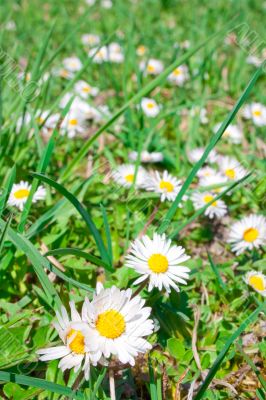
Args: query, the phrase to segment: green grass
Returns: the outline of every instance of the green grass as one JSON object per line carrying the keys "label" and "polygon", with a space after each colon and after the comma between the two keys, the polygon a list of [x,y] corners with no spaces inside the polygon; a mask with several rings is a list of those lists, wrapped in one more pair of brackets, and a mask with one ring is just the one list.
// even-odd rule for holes
{"label": "green grass", "polygon": [[[38,361],[36,350],[60,342],[52,326],[55,311],[73,299],[80,310],[85,296],[91,297],[97,282],[102,281],[106,287],[132,288],[137,273],[125,266],[125,256],[131,243],[144,229],[149,236],[154,232],[165,233],[177,244],[183,246],[191,257],[187,264],[192,269],[187,286],[181,286],[181,292],[168,295],[155,289],[150,293],[143,287],[140,294],[152,311],[158,329],[147,339],[154,345],[150,353],[137,359],[135,368],[121,367],[115,378],[117,399],[185,399],[195,381],[193,399],[223,400],[233,398],[229,387],[216,382],[232,384],[241,399],[265,398],[265,304],[263,297],[249,289],[242,278],[251,268],[265,272],[265,247],[236,256],[227,242],[228,231],[233,222],[251,213],[265,214],[265,127],[258,127],[240,117],[243,105],[252,101],[266,105],[265,88],[265,63],[259,69],[247,63],[246,58],[253,53],[260,56],[264,35],[266,8],[262,1],[226,2],[159,0],[114,0],[112,9],[101,8],[100,0],[90,8],[84,0],[71,1],[12,0],[0,3],[1,45],[0,118],[0,173],[1,177],[0,222],[0,397],[14,400],[75,398],[80,399],[110,399],[108,368],[92,367],[89,383],[82,379],[78,385],[74,371],[63,374],[58,368],[58,360],[47,363]],[[194,210],[190,197],[198,187],[197,173],[214,147],[221,154],[237,158],[247,170],[247,175],[231,184],[221,185],[221,190],[210,203],[198,210]],[[74,85],[80,78],[99,88],[97,98],[90,97],[87,104],[108,106],[109,112],[100,123],[91,123],[84,135],[71,138],[61,135],[60,124],[72,106],[73,96],[63,110],[58,106],[65,93],[73,93]],[[163,152],[164,162],[148,167],[168,171],[182,181],[182,188],[174,202],[159,202],[159,195],[135,188],[137,172],[141,165],[141,151]],[[98,64],[89,58],[80,37],[87,32],[100,35],[102,45],[117,41],[123,49],[125,60],[122,64],[108,63]],[[120,187],[111,177],[111,172],[118,166],[129,161],[128,155],[132,151],[138,152],[132,189]],[[139,67],[140,58],[135,52],[140,43],[147,47],[146,58],[158,58],[164,63],[164,71],[156,77],[143,76]],[[22,180],[32,183],[30,194],[22,212],[6,204],[13,184]],[[84,66],[71,80],[65,80],[53,75],[53,71],[61,67],[64,57],[78,56]],[[61,114],[60,121],[47,139],[41,134],[45,121],[38,123],[37,117],[39,109]],[[172,86],[167,80],[168,74],[181,64],[187,64],[190,77],[183,87]],[[208,206],[221,199],[228,205],[228,214],[219,221],[210,220],[204,214]],[[156,118],[147,118],[139,108],[142,97],[152,97],[163,107]],[[230,123],[239,123],[243,130],[244,138],[240,145],[230,144],[222,135]],[[27,83],[17,79],[18,72],[24,69],[32,74],[31,81],[38,82],[48,73],[49,79],[41,84],[39,92],[26,91]],[[189,112],[194,106],[207,107],[208,123],[204,124]],[[201,159],[192,166],[186,154],[195,147],[203,147],[205,151]],[[34,195],[40,183],[48,190],[45,200],[34,203]],[[200,319],[195,333],[194,304],[199,311]],[[196,335],[197,356],[192,348],[192,335]],[[5,29],[9,21],[15,21],[15,30]],[[213,135],[213,126],[218,123],[223,123],[217,133]],[[180,44],[188,40],[191,46],[185,50]],[[19,118],[25,118],[18,132],[17,125]],[[32,117],[31,123],[25,123],[28,112]],[[54,264],[53,257],[63,268]]]}

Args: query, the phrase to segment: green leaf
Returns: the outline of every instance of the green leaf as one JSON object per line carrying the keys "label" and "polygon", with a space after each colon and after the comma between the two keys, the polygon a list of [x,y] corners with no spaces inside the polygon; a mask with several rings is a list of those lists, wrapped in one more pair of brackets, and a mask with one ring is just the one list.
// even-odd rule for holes
{"label": "green leaf", "polygon": [[75,399],[84,399],[83,393],[79,391],[77,392],[73,391],[72,389],[64,386],[47,381],[43,379],[35,378],[28,376],[20,374],[16,374],[8,371],[0,371],[0,381],[17,383],[17,384],[34,387],[43,389],[52,392],[60,394]]}
{"label": "green leaf", "polygon": [[55,249],[51,250],[44,255],[46,256],[53,255],[75,255],[75,256],[83,258],[92,263],[99,266],[102,266],[107,269],[109,268],[109,265],[97,257],[96,257],[76,248],[58,248],[60,249]]}
{"label": "green leaf", "polygon": [[171,338],[167,340],[167,346],[168,350],[171,355],[172,356],[178,360],[182,360],[183,357],[186,351],[183,342],[179,339],[175,338]]}

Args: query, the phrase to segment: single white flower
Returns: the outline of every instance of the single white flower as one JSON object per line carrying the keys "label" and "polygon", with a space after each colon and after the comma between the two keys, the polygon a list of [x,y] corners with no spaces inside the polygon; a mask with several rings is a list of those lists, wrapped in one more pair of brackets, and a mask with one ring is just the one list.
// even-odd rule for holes
{"label": "single white flower", "polygon": [[254,271],[249,271],[245,276],[244,281],[250,286],[257,292],[263,296],[266,297],[266,277],[262,272],[258,272],[253,270]]}
{"label": "single white flower", "polygon": [[69,58],[65,58],[63,61],[64,68],[68,71],[73,72],[77,72],[81,70],[82,68],[82,63],[78,57],[67,57]]}
{"label": "single white flower", "polygon": [[[201,147],[190,150],[188,153],[188,158],[191,163],[195,163],[199,161],[201,158],[205,150],[205,148]],[[209,154],[206,161],[211,162],[209,163],[214,163],[217,161],[218,157],[217,153],[215,149],[213,149]]]}
{"label": "single white flower", "polygon": [[[21,182],[17,184],[13,184],[9,197],[8,201],[8,205],[17,207],[20,211],[22,211],[27,200],[29,196],[31,188],[31,185],[27,182],[23,181],[19,181]],[[44,187],[43,186],[39,186],[37,190],[35,192],[33,196],[32,202],[35,203],[40,200],[41,200],[45,199],[46,195],[46,191]]]}
{"label": "single white flower", "polygon": [[101,6],[106,9],[111,9],[113,5],[112,1],[110,0],[102,0],[101,2]]}
{"label": "single white flower", "polygon": [[99,93],[99,89],[90,85],[86,82],[82,80],[75,82],[74,89],[75,93],[79,95],[82,98],[86,99],[90,96],[96,97],[95,96]]}
{"label": "single white flower", "polygon": [[236,159],[226,156],[220,156],[219,159],[219,165],[220,171],[227,179],[229,181],[239,180],[246,176],[248,172]]}
{"label": "single white flower", "polygon": [[201,108],[197,106],[193,106],[190,111],[190,115],[193,117],[198,117],[201,124],[205,124],[204,125],[208,123],[207,110],[206,108]]}
{"label": "single white flower", "polygon": [[91,335],[85,339],[89,342],[97,343],[101,356],[107,359],[112,355],[118,358],[119,361],[124,364],[128,363],[133,367],[135,364],[135,359],[138,354],[147,352],[152,346],[144,337],[153,333],[154,325],[153,321],[150,319],[151,307],[144,307],[145,301],[138,295],[132,298],[132,289],[121,290],[114,286],[105,290],[102,285],[98,284],[92,302],[86,299],[82,311],[82,319],[87,321],[92,330]]}
{"label": "single white flower", "polygon": [[174,69],[169,75],[167,79],[172,83],[178,86],[183,86],[185,82],[189,79],[188,71],[188,67],[185,65],[180,65],[180,66]]}
{"label": "single white flower", "polygon": [[246,60],[248,64],[253,65],[256,67],[260,67],[261,63],[262,65],[263,60],[258,57],[254,55],[249,55],[251,56],[248,56]]}
{"label": "single white flower", "polygon": [[250,104],[245,106],[242,113],[243,117],[247,119],[251,119],[253,121],[254,125],[261,127],[266,125],[266,107],[260,103],[252,103]]}
{"label": "single white flower", "polygon": [[58,113],[53,114],[49,115],[51,113],[47,110],[43,111],[38,111],[37,114],[36,120],[37,124],[41,126],[41,131],[42,131],[44,135],[46,135],[51,131],[55,129],[60,119],[60,114]]}
{"label": "single white flower", "polygon": [[156,102],[155,100],[148,98],[142,98],[141,103],[141,108],[146,116],[149,117],[153,118],[157,116],[158,115],[160,111],[160,107]]}
{"label": "single white flower", "polygon": [[84,113],[77,109],[70,109],[70,110],[62,122],[61,127],[61,132],[71,138],[75,137],[75,136],[83,134],[85,132],[87,127],[85,115]]}
{"label": "single white flower", "polygon": [[214,176],[218,173],[217,172],[214,168],[207,166],[200,168],[198,172],[197,171],[197,175],[200,179],[201,178],[209,176]]}
{"label": "single white flower", "polygon": [[[125,187],[131,187],[134,181],[135,171],[136,168],[135,165],[129,164],[123,164],[118,167],[113,171],[112,176],[115,181],[119,184]],[[137,174],[135,182],[136,187],[140,187],[139,188],[143,187],[147,179],[147,174],[146,170],[142,167],[140,166],[137,171]]]}
{"label": "single white flower", "polygon": [[146,190],[161,194],[161,201],[163,202],[166,200],[170,201],[174,201],[182,186],[182,182],[175,177],[170,174],[165,170],[162,175],[157,171],[152,174],[150,174],[149,179],[147,179],[144,186]]}
{"label": "single white flower", "polygon": [[83,34],[81,38],[83,45],[87,46],[92,47],[96,46],[100,44],[100,37],[98,35],[92,34]]}
{"label": "single white flower", "polygon": [[108,47],[108,61],[116,63],[122,63],[124,60],[124,55],[122,49],[122,48],[118,43],[112,42]]}
{"label": "single white flower", "polygon": [[[207,187],[212,186],[225,184],[227,182],[227,178],[220,173],[216,171],[215,172],[214,174],[206,175],[202,175],[199,180],[199,186],[202,187]],[[212,188],[211,191],[215,193],[219,193],[224,190],[225,190],[225,187],[224,187],[220,186],[222,187]]]}
{"label": "single white flower", "polygon": [[191,257],[185,254],[185,249],[180,246],[172,245],[171,240],[166,238],[165,234],[161,235],[154,233],[152,240],[146,235],[140,239],[136,239],[131,245],[131,249],[130,253],[126,258],[126,266],[133,269],[142,275],[133,284],[138,284],[147,279],[149,280],[148,291],[150,291],[155,287],[162,291],[163,286],[169,293],[172,287],[175,291],[180,291],[178,284],[187,284],[186,280],[189,278],[190,268],[181,265]]}
{"label": "single white flower", "polygon": [[95,47],[89,50],[88,55],[89,57],[93,57],[93,62],[99,64],[100,64],[109,60],[108,52],[108,48],[107,46],[103,46],[99,48]]}
{"label": "single white flower", "polygon": [[141,57],[142,56],[144,56],[147,51],[147,50],[146,46],[142,45],[140,45],[137,47],[136,54]]}
{"label": "single white flower", "polygon": [[[239,144],[242,142],[243,138],[243,133],[241,129],[238,125],[230,124],[226,129],[221,137],[226,139],[230,142],[234,144]],[[214,135],[218,131],[222,124],[221,123],[214,125]]]}
{"label": "single white flower", "polygon": [[55,68],[53,71],[54,75],[64,79],[70,80],[74,77],[74,73],[65,68]]}
{"label": "single white flower", "polygon": [[242,253],[246,250],[251,250],[257,248],[266,244],[266,218],[261,215],[250,215],[245,217],[233,224],[230,230],[229,234],[228,241],[232,246],[232,251],[238,255]]}
{"label": "single white flower", "polygon": [[140,70],[144,72],[144,75],[158,75],[162,72],[164,68],[163,64],[160,60],[154,59],[150,59],[147,61],[141,61],[140,66]]}
{"label": "single white flower", "polygon": [[[221,199],[215,201],[205,210],[204,215],[212,219],[215,217],[220,218],[224,216],[227,212],[227,207],[223,200],[219,200]],[[211,192],[196,192],[192,194],[191,199],[196,210],[200,209],[203,207],[215,198],[215,195]]]}
{"label": "single white flower", "polygon": [[[157,163],[163,161],[163,154],[160,152],[153,152],[143,151],[142,153],[141,151],[140,158],[141,162],[146,163]],[[136,161],[138,157],[138,153],[136,151],[132,151],[134,152],[129,153],[129,159],[132,161]]]}
{"label": "single white flower", "polygon": [[[63,372],[67,369],[75,368],[74,369],[75,374],[80,369],[83,363],[82,371],[84,370],[85,379],[89,379],[90,364],[96,365],[102,354],[98,350],[98,342],[91,340],[92,330],[87,322],[82,321],[80,314],[76,310],[74,302],[70,302],[71,314],[71,318],[69,318],[66,308],[62,306],[61,310],[61,314],[56,311],[57,319],[58,322],[54,322],[54,326],[60,337],[64,345],[41,349],[36,352],[40,355],[40,361],[48,361],[58,359],[60,359],[59,366]],[[85,312],[85,305],[83,305],[83,312]]]}

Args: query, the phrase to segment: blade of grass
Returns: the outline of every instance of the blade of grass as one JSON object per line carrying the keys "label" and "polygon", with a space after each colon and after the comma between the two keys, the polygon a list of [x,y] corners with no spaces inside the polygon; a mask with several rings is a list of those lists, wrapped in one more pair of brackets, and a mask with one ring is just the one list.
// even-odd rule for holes
{"label": "blade of grass", "polygon": [[252,175],[251,171],[249,174],[237,181],[232,184],[222,192],[216,196],[208,203],[203,207],[198,210],[186,221],[182,224],[178,224],[178,228],[173,231],[169,236],[170,238],[174,238],[182,229],[192,222],[198,217],[205,212],[206,209],[213,203],[221,198],[226,194],[229,192],[234,190],[237,186],[241,184],[246,180]]}
{"label": "blade of grass", "polygon": [[110,261],[111,266],[113,263],[112,243],[112,241],[110,227],[108,221],[107,214],[105,208],[101,203],[100,205],[101,209],[103,218],[105,233],[107,241],[107,248]]}
{"label": "blade of grass", "polygon": [[97,393],[106,375],[107,369],[108,368],[103,368],[99,375],[98,376],[96,382],[95,382],[93,391],[92,396],[92,400],[98,399],[97,398]]}
{"label": "blade of grass", "polygon": [[150,394],[151,400],[159,400],[157,396],[157,388],[155,380],[154,372],[151,361],[150,357],[149,356],[148,363],[149,368],[150,390]]}
{"label": "blade of grass", "polygon": [[[59,133],[58,125],[54,130],[44,151],[41,159],[38,166],[37,171],[43,174],[46,170],[50,162],[55,145],[55,141]],[[21,216],[20,222],[17,230],[21,233],[23,232],[31,206],[33,198],[38,186],[38,179],[34,179],[32,183],[31,190],[23,209]],[[61,114],[62,120],[68,113],[74,98],[73,96],[67,104],[63,110]]]}
{"label": "blade of grass", "polygon": [[264,63],[255,72],[247,86],[230,113],[228,115],[217,132],[217,133],[212,136],[200,160],[195,164],[183,185],[172,205],[168,211],[159,228],[158,233],[162,234],[168,228],[171,221],[175,214],[180,202],[182,199],[186,191],[190,185],[199,169],[201,168],[208,156],[211,151],[215,146],[222,136],[224,132],[233,119],[244,102],[249,95],[252,89],[256,82],[263,72]]}
{"label": "blade of grass", "polygon": [[92,263],[99,266],[103,266],[108,269],[109,265],[97,257],[91,255],[87,253],[76,248],[58,248],[60,249],[55,249],[51,250],[45,254],[45,256],[49,256],[68,255],[75,255],[75,256],[83,258]]}
{"label": "blade of grass", "polygon": [[224,282],[223,281],[217,266],[216,265],[213,261],[211,256],[209,252],[207,250],[208,259],[211,267],[216,277],[219,284],[223,290],[226,290],[226,286]]}
{"label": "blade of grass", "polygon": [[28,376],[7,371],[0,371],[0,381],[5,382],[11,382],[27,386],[40,388],[44,390],[66,396],[72,398],[84,400],[84,396],[82,392],[78,391],[76,392],[69,388],[62,385],[56,384],[40,378],[35,378]]}
{"label": "blade of grass", "polygon": [[9,195],[11,191],[14,181],[15,183],[16,175],[16,165],[14,165],[11,170],[8,176],[7,181],[5,186],[5,190],[1,197],[0,202],[0,218],[1,216],[3,211],[6,205],[7,200],[8,202]]}
{"label": "blade of grass", "polygon": [[[32,264],[35,272],[40,282],[47,297],[47,301],[53,309],[55,305],[60,309],[61,305],[61,301],[53,285],[48,278],[45,272],[43,267],[49,268],[50,266],[48,261],[43,257],[41,255],[33,245],[31,242],[21,235],[15,232],[12,228],[8,227],[7,230],[7,234],[10,241],[26,255]],[[0,218],[0,230],[2,231],[5,229],[6,223]]]}
{"label": "blade of grass", "polygon": [[66,189],[63,186],[49,178],[41,174],[36,173],[32,173],[32,175],[43,182],[44,182],[51,186],[61,193],[65,198],[69,200],[79,213],[82,217],[87,226],[89,231],[94,238],[99,251],[102,258],[105,263],[109,265],[109,271],[113,270],[109,262],[109,257],[99,232],[96,227],[89,214],[75,196]]}
{"label": "blade of grass", "polygon": [[200,400],[203,396],[219,368],[232,344],[251,323],[255,321],[261,311],[266,310],[266,304],[262,303],[240,326],[231,336],[227,341],[224,346],[222,350],[216,359],[214,363],[210,369],[207,376],[202,384],[199,389],[199,390],[193,400]]}
{"label": "blade of grass", "polygon": [[1,254],[4,242],[5,242],[6,235],[8,227],[9,227],[12,220],[12,216],[14,215],[10,214],[7,220],[4,228],[2,232],[2,234],[0,238],[0,254]]}
{"label": "blade of grass", "polygon": [[131,105],[136,104],[139,100],[150,92],[156,87],[166,80],[167,76],[177,67],[185,62],[193,55],[211,41],[217,37],[221,36],[228,31],[229,27],[232,25],[232,21],[223,28],[223,29],[216,33],[200,44],[192,49],[188,51],[182,56],[176,60],[151,82],[149,83],[143,88],[120,108],[90,139],[85,143],[76,156],[65,169],[62,174],[61,179],[62,182],[69,178],[73,169],[79,162],[87,153],[90,147],[100,135],[100,134],[108,129]]}
{"label": "blade of grass", "polygon": [[258,379],[265,391],[266,394],[266,381],[260,372],[257,368],[252,360],[244,351],[241,346],[237,343],[236,346],[238,350],[247,363],[251,368],[256,375]]}

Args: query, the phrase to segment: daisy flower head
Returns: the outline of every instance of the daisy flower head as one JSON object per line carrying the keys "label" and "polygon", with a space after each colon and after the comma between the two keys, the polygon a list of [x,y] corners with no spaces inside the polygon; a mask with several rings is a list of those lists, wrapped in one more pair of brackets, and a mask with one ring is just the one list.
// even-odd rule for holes
{"label": "daisy flower head", "polygon": [[[221,137],[226,139],[231,143],[235,144],[239,144],[242,142],[243,138],[243,133],[241,129],[238,125],[230,124],[226,129]],[[217,133],[222,124],[221,123],[214,125],[214,133]]]}
{"label": "daisy flower head", "polygon": [[259,103],[255,102],[257,103],[252,103],[248,105],[246,105],[243,109],[243,117],[246,119],[250,119],[253,121],[254,125],[261,127],[266,125],[266,108],[263,104]]}
{"label": "daisy flower head", "polygon": [[[227,178],[220,173],[216,171],[212,174],[202,174],[202,175],[199,180],[199,186],[201,187],[205,187],[223,184],[227,182]],[[215,193],[219,193],[225,189],[222,187],[217,187],[210,190]]]}
{"label": "daisy flower head", "polygon": [[81,70],[82,68],[82,63],[78,57],[68,57],[63,60],[63,65],[66,70],[70,72],[77,72]]}
{"label": "daisy flower head", "polygon": [[147,51],[147,50],[146,46],[142,45],[140,45],[137,47],[136,54],[141,57],[144,56]]}
{"label": "daisy flower head", "polygon": [[259,272],[252,270],[254,271],[250,271],[246,274],[244,279],[245,283],[252,287],[254,290],[263,296],[266,297],[266,277],[263,273]]}
{"label": "daisy flower head", "polygon": [[141,108],[146,116],[149,117],[153,118],[157,116],[158,115],[160,111],[160,107],[156,102],[155,100],[148,98],[142,98],[141,103]]}
{"label": "daisy flower head", "polygon": [[122,48],[118,43],[114,42],[108,46],[108,61],[116,63],[122,63],[124,60],[124,55],[122,49]]}
{"label": "daisy flower head", "polygon": [[[204,215],[212,219],[215,217],[218,218],[222,218],[227,212],[227,207],[224,201],[223,201],[219,199],[215,201],[205,210]],[[192,194],[191,199],[193,203],[194,208],[197,210],[203,207],[215,198],[215,195],[211,192],[196,192]]]}
{"label": "daisy flower head", "polygon": [[146,190],[155,192],[160,194],[162,203],[166,200],[170,201],[174,201],[182,186],[182,182],[175,177],[170,174],[166,170],[161,174],[157,171],[150,175],[149,179],[145,182],[145,188]]}
{"label": "daisy flower head", "polygon": [[149,319],[151,311],[151,307],[145,307],[145,301],[138,295],[132,298],[132,289],[122,290],[114,286],[104,290],[102,284],[98,283],[93,299],[90,303],[86,298],[82,312],[82,318],[88,322],[92,329],[91,336],[86,340],[97,343],[99,349],[100,357],[107,359],[111,356],[115,356],[123,364],[129,363],[131,366],[135,366],[135,359],[139,353],[145,353],[152,348],[151,344],[143,338],[153,333],[154,325],[153,321]]}
{"label": "daisy flower head", "polygon": [[80,110],[71,108],[70,110],[64,119],[61,125],[61,132],[66,135],[70,138],[72,138],[78,135],[80,135],[84,133],[86,129],[86,119],[84,113]]}
{"label": "daisy flower head", "polygon": [[[31,188],[31,185],[27,182],[23,181],[19,181],[21,182],[17,184],[13,184],[9,197],[8,201],[8,205],[17,207],[20,211],[22,211],[27,200],[29,196]],[[35,203],[40,200],[41,200],[45,199],[46,195],[46,191],[44,187],[43,186],[39,186],[33,196],[32,202]]]}
{"label": "daisy flower head", "polygon": [[251,250],[257,248],[266,244],[266,218],[261,215],[253,215],[246,216],[239,221],[235,222],[232,226],[230,230],[228,238],[228,243],[232,244],[232,251],[238,255],[242,253],[246,250]]}
{"label": "daisy flower head", "polygon": [[[131,187],[134,181],[135,171],[136,167],[132,164],[124,164],[120,166],[116,168],[116,169],[112,174],[113,179],[119,184],[125,187]],[[147,173],[145,169],[141,167],[139,167],[137,171],[137,174],[135,182],[136,187],[140,187],[139,188],[143,187],[147,179]]]}
{"label": "daisy flower head", "polygon": [[51,114],[50,116],[50,112],[47,110],[43,111],[38,111],[36,120],[37,124],[41,126],[41,130],[44,135],[46,135],[51,131],[55,129],[60,119],[60,115],[59,113]]}
{"label": "daisy flower head", "polygon": [[180,65],[180,66],[174,69],[169,75],[167,79],[168,79],[168,81],[178,86],[183,86],[186,81],[187,81],[189,77],[188,72],[188,67],[185,65]]}
{"label": "daisy flower head", "polygon": [[[203,155],[205,148],[201,147],[200,147],[192,149],[188,153],[188,157],[189,161],[193,164],[199,161]],[[211,162],[209,163],[214,163],[217,161],[218,157],[218,155],[215,149],[212,149],[208,156],[206,161]]]}
{"label": "daisy flower head", "polygon": [[226,156],[221,156],[219,159],[219,166],[221,174],[226,177],[227,181],[232,181],[241,179],[245,176],[246,176],[248,172],[236,159]]}
{"label": "daisy flower head", "polygon": [[89,50],[88,55],[90,57],[94,59],[92,61],[97,64],[100,64],[104,62],[108,61],[108,48],[107,46],[103,46],[99,48],[95,47]]}
{"label": "daisy flower head", "polygon": [[86,99],[90,96],[96,97],[99,92],[99,89],[95,87],[93,87],[86,82],[82,80],[78,81],[77,81],[74,86],[75,93],[81,97],[81,98]]}
{"label": "daisy flower head", "polygon": [[[146,163],[157,163],[163,161],[163,154],[160,152],[154,152],[143,151],[140,155],[141,162]],[[136,161],[138,157],[138,153],[136,151],[132,151],[134,152],[129,153],[129,159],[132,161]]]}
{"label": "daisy flower head", "polygon": [[[101,355],[98,349],[98,345],[96,341],[91,340],[92,330],[86,321],[85,323],[76,309],[74,302],[70,302],[71,315],[70,319],[65,307],[61,306],[61,314],[56,310],[57,321],[53,324],[63,344],[59,346],[41,349],[36,352],[40,355],[40,361],[49,361],[51,360],[60,359],[59,367],[63,372],[67,369],[75,368],[74,369],[75,374],[80,369],[83,363],[82,371],[84,370],[85,379],[89,379],[90,364],[96,365]],[[83,313],[84,311],[84,304],[83,306]]]}
{"label": "daisy flower head", "polygon": [[214,168],[207,166],[200,168],[198,172],[197,171],[197,175],[200,179],[201,178],[209,176],[213,176],[216,175],[216,170]]}
{"label": "daisy flower head", "polygon": [[165,288],[168,293],[171,291],[171,287],[178,292],[180,290],[178,285],[181,284],[187,285],[186,281],[189,277],[190,269],[182,264],[191,257],[185,254],[185,249],[180,246],[172,245],[171,240],[166,238],[165,234],[161,235],[154,233],[152,240],[146,235],[140,239],[136,239],[131,245],[131,249],[130,253],[126,258],[126,266],[133,269],[142,275],[134,283],[135,285],[149,279],[148,291],[151,291],[155,287],[161,290]]}
{"label": "daisy flower head", "polygon": [[100,44],[100,37],[98,35],[94,34],[83,34],[81,38],[83,45],[87,46],[92,47],[96,46]]}
{"label": "daisy flower head", "polygon": [[150,59],[147,61],[141,61],[140,66],[141,71],[145,72],[144,73],[144,75],[158,75],[162,72],[164,68],[163,64],[160,60],[154,59]]}
{"label": "daisy flower head", "polygon": [[74,77],[74,73],[69,70],[65,68],[61,68],[57,69],[54,69],[54,75],[64,79],[70,80],[71,79]]}

